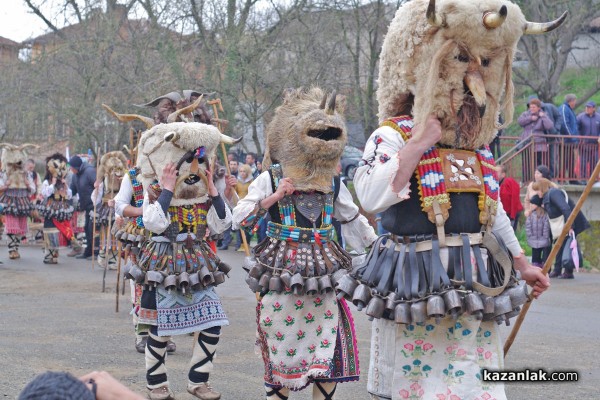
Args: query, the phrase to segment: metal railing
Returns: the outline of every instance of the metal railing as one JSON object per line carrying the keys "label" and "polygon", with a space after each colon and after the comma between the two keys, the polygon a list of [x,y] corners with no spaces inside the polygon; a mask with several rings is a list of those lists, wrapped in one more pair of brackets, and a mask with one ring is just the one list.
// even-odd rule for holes
{"label": "metal railing", "polygon": [[[536,167],[541,164],[548,166],[553,174],[553,181],[562,184],[585,184],[590,177],[598,159],[600,144],[597,138],[592,138],[585,136],[543,135],[535,134],[521,143],[518,137],[501,136],[496,151],[496,164],[507,166],[507,174],[523,184],[532,181]],[[535,142],[536,137],[544,139],[546,143]]]}

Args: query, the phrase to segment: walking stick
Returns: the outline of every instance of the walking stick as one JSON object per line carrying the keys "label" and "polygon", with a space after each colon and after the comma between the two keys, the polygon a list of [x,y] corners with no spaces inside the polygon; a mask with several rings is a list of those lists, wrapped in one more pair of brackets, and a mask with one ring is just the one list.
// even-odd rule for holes
{"label": "walking stick", "polygon": [[[122,242],[118,240],[117,245],[117,257],[118,255],[117,264],[117,272],[116,293],[116,305],[115,312],[118,313],[119,311],[119,296],[120,286],[121,264],[121,260]],[[124,282],[123,285],[124,287]]]}
{"label": "walking stick", "polygon": [[[96,225],[96,217],[97,205],[97,201],[94,201],[93,210],[94,213],[93,218],[93,230],[91,247],[92,251],[92,271],[94,268],[94,262],[95,256],[94,258],[95,247]],[[100,158],[100,149],[98,146],[96,149],[96,171],[98,171]],[[91,244],[87,243],[87,247]],[[97,194],[98,196],[98,192],[97,190]]]}
{"label": "walking stick", "polygon": [[[109,216],[108,223],[105,229],[105,237],[104,242],[105,246],[104,253],[104,262],[105,262],[103,275],[102,290],[103,294],[105,291],[105,286],[106,272],[108,268],[109,261],[110,251],[112,251],[112,228],[111,230],[113,212],[110,212],[109,208]],[[108,186],[111,188],[113,187],[113,176],[112,172],[110,173]],[[107,201],[107,205],[110,207],[109,203],[112,199]]]}
{"label": "walking stick", "polygon": [[[562,231],[554,245],[546,261],[542,270],[542,274],[547,274],[551,267],[555,258],[563,243],[577,215],[581,209],[600,173],[600,160],[596,166],[591,175],[584,190],[571,213],[564,226]],[[504,357],[507,354],[519,330],[527,312],[533,301],[533,298],[530,294],[528,301],[524,305],[515,323],[511,332],[507,338],[504,347]]]}

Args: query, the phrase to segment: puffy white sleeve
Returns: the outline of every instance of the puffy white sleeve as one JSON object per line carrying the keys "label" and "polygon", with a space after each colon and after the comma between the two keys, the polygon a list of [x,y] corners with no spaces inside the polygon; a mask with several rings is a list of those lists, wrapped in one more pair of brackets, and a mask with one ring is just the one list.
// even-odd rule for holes
{"label": "puffy white sleeve", "polygon": [[119,191],[114,197],[115,203],[115,213],[119,216],[123,217],[123,212],[126,206],[130,205],[130,202],[133,196],[133,189],[128,173],[122,179]]}
{"label": "puffy white sleeve", "polygon": [[[50,184],[48,180],[44,180],[42,184],[41,191],[41,195],[45,198],[47,198],[53,195],[55,190],[54,185]],[[69,191],[70,193],[70,188]]]}
{"label": "puffy white sleeve", "polygon": [[522,249],[513,229],[512,225],[508,216],[506,213],[500,200],[498,197],[498,207],[496,217],[492,229],[495,233],[503,239],[507,247],[513,256],[517,256],[521,254]]}
{"label": "puffy white sleeve", "polygon": [[152,232],[159,234],[166,230],[170,223],[170,216],[168,212],[164,212],[159,202],[155,201],[154,203],[150,204],[147,191],[144,196],[143,206],[143,214],[142,218],[143,222],[145,228]]}
{"label": "puffy white sleeve", "polygon": [[214,207],[215,206],[211,206],[208,212],[207,217],[207,224],[209,229],[211,233],[215,234],[219,234],[227,230],[231,226],[232,218],[232,214],[229,208],[225,202],[225,218],[220,219]]}
{"label": "puffy white sleeve", "polygon": [[347,244],[357,251],[361,251],[365,248],[370,246],[377,238],[377,235],[364,216],[359,213],[359,208],[354,202],[351,194],[343,182],[341,182],[339,193],[334,206],[334,217],[341,222],[342,231],[342,235]]}
{"label": "puffy white sleeve", "polygon": [[104,195],[104,186],[103,182],[101,182],[98,187],[93,190],[91,196],[92,203],[98,205],[101,203],[103,195]]}
{"label": "puffy white sleeve", "polygon": [[239,200],[233,211],[233,216],[232,229],[239,229],[240,226],[247,227],[253,226],[257,219],[257,214],[260,210],[258,204],[259,201],[269,196],[273,193],[271,183],[271,177],[268,171],[265,171],[258,176],[249,186],[247,196]]}
{"label": "puffy white sleeve", "polygon": [[354,185],[357,196],[363,209],[370,213],[377,213],[385,210],[391,206],[408,198],[410,193],[409,183],[397,193],[393,192],[391,183],[399,167],[397,154],[404,147],[405,142],[399,133],[389,126],[383,126],[375,130],[365,145],[365,150],[363,156],[363,164],[357,169],[354,179]]}

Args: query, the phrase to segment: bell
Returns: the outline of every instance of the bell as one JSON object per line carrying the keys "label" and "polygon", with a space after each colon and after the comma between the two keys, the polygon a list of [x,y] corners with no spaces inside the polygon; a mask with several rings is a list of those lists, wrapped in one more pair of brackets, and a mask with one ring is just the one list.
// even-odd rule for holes
{"label": "bell", "polygon": [[218,266],[219,271],[222,271],[225,275],[229,276],[229,272],[230,272],[232,268],[227,264],[221,261],[219,261]]}
{"label": "bell", "polygon": [[444,301],[442,297],[438,295],[433,295],[428,298],[427,303],[427,314],[429,318],[434,318],[437,324],[439,324],[441,319],[445,316],[446,311]]}
{"label": "bell", "polygon": [[371,299],[368,304],[366,310],[366,314],[371,317],[376,318],[381,318],[385,310],[385,299],[375,294]]}
{"label": "bell", "polygon": [[291,288],[295,295],[302,295],[304,292],[304,278],[298,273],[297,273],[292,276],[291,281]]}
{"label": "bell", "polygon": [[124,279],[132,279],[129,274],[129,270],[130,270],[132,266],[132,263],[129,259],[122,268],[122,271]]}
{"label": "bell", "polygon": [[257,293],[255,292],[260,292],[261,290],[259,283],[259,282],[256,278],[250,277],[252,276],[247,275],[245,279],[245,280],[252,292]]}
{"label": "bell", "polygon": [[461,298],[459,294],[456,290],[452,289],[443,294],[444,302],[445,303],[447,312],[451,315],[455,321],[462,312],[462,303]]}
{"label": "bell", "polygon": [[269,290],[269,284],[271,276],[271,272],[268,271],[262,275],[259,280],[259,284],[264,292]]}
{"label": "bell", "polygon": [[133,265],[128,272],[131,277],[130,279],[133,279],[136,283],[141,284],[144,280],[145,279],[145,275],[143,271],[137,265]]}
{"label": "bell", "polygon": [[395,309],[397,298],[397,294],[394,292],[390,292],[386,298],[385,308],[385,312],[389,313],[391,315],[391,319],[393,319],[393,314]]}
{"label": "bell", "polygon": [[169,275],[164,279],[163,284],[166,290],[170,293],[171,290],[175,290],[176,288],[177,280],[177,276],[172,274],[173,275]]}
{"label": "bell", "polygon": [[[249,271],[254,265],[258,265],[258,264],[255,258],[251,256],[246,256],[242,265],[242,268],[247,271]],[[254,277],[258,279],[260,278],[256,277]]]}
{"label": "bell", "polygon": [[410,311],[411,317],[412,322],[417,325],[422,325],[426,322],[427,318],[427,302],[423,301],[417,301],[419,302],[412,303],[410,307]]}
{"label": "bell", "polygon": [[281,279],[280,276],[274,275],[270,277],[269,284],[269,290],[272,291],[279,293],[283,292],[283,284]]}
{"label": "bell", "polygon": [[208,286],[214,283],[214,277],[213,275],[206,265],[203,265],[198,272],[199,277],[201,282],[202,282],[203,286]]}
{"label": "bell", "polygon": [[480,296],[482,300],[484,307],[483,312],[483,316],[482,320],[485,321],[490,321],[494,318],[495,314],[495,302],[493,297],[487,295],[481,294]]}
{"label": "bell", "polygon": [[126,240],[130,242],[135,243],[135,240],[137,236],[134,235],[130,233],[127,234],[127,238]]}
{"label": "bell", "polygon": [[116,239],[120,241],[125,241],[121,239],[124,233],[124,232],[119,230],[119,231],[116,232],[114,236],[115,238]]}
{"label": "bell", "polygon": [[528,292],[527,287],[525,281],[520,281],[516,286],[512,287],[505,292],[508,294],[511,300],[511,303],[514,308],[518,307],[524,304],[528,301]]}
{"label": "bell", "polygon": [[318,294],[319,288],[319,286],[318,281],[316,277],[310,277],[306,279],[305,284],[305,294],[311,296]]}
{"label": "bell", "polygon": [[249,275],[254,278],[258,279],[262,276],[266,269],[262,264],[257,263],[249,269]]}
{"label": "bell", "polygon": [[411,304],[403,302],[396,305],[394,313],[394,319],[396,323],[400,324],[404,324],[408,325],[411,324]]}
{"label": "bell", "polygon": [[510,319],[519,315],[521,308],[517,306],[516,308],[505,314],[505,320],[508,322]]}
{"label": "bell", "polygon": [[318,278],[318,282],[319,290],[321,294],[325,294],[333,291],[333,289],[330,276],[328,275],[324,275]]}
{"label": "bell", "polygon": [[202,287],[203,286],[200,280],[199,276],[197,272],[193,272],[195,273],[190,274],[189,279],[189,286],[194,290],[200,290]]}
{"label": "bell", "polygon": [[146,279],[149,285],[156,287],[164,280],[164,276],[158,271],[148,271],[146,274]]}
{"label": "bell", "polygon": [[508,295],[503,294],[494,298],[495,304],[495,320],[499,325],[503,322],[505,322],[507,326],[511,324],[505,315],[513,310],[512,304]]}
{"label": "bell", "polygon": [[213,286],[217,286],[225,282],[225,273],[219,270],[218,271],[214,271],[212,274],[214,279]]}
{"label": "bell", "polygon": [[143,235],[137,235],[134,242],[139,245],[139,244],[143,243],[143,242],[145,238]]}
{"label": "bell", "polygon": [[481,298],[478,294],[471,292],[466,295],[464,301],[465,299],[465,307],[467,313],[474,316],[477,320],[481,320],[483,318],[484,304]]}
{"label": "bell", "polygon": [[362,311],[362,310],[368,303],[371,297],[371,290],[366,284],[361,284],[355,289],[353,294],[352,299],[353,304],[357,307],[358,311]]}
{"label": "bell", "polygon": [[186,290],[189,286],[189,274],[185,271],[180,273],[177,277],[177,285],[185,295]]}
{"label": "bell", "polygon": [[336,287],[338,283],[342,278],[344,276],[349,273],[348,272],[346,269],[345,269],[341,268],[337,270],[331,275],[331,280],[334,287]]}
{"label": "bell", "polygon": [[359,283],[356,279],[352,277],[348,274],[344,274],[341,279],[337,283],[336,290],[338,293],[337,298],[340,299],[344,297],[351,299],[353,294]]}
{"label": "bell", "polygon": [[291,288],[291,281],[292,275],[290,271],[288,270],[283,270],[280,275],[280,278],[285,288]]}

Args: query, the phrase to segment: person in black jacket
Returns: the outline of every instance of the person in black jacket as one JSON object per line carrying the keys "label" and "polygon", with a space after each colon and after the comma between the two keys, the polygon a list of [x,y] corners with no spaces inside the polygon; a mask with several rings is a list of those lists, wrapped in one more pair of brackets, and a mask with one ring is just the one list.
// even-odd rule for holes
{"label": "person in black jacket", "polygon": [[71,186],[72,196],[79,195],[79,209],[85,212],[85,225],[86,247],[84,253],[76,257],[86,259],[92,257],[93,222],[89,215],[93,210],[94,206],[91,197],[92,192],[94,189],[94,183],[96,179],[96,171],[94,167],[86,163],[78,156],[74,156],[68,161],[73,175]]}
{"label": "person in black jacket", "polygon": [[[533,184],[533,189],[542,201],[543,206],[547,213],[550,220],[562,216],[566,222],[574,208],[574,203],[563,189],[555,188],[549,180],[542,178]],[[562,256],[558,256],[557,256],[553,270],[549,275],[550,278],[569,279],[574,279],[573,269],[566,266],[563,274]],[[576,236],[591,226],[583,214],[579,212],[573,223],[571,230]],[[562,255],[566,240],[557,254]],[[553,240],[557,239],[557,233],[553,232]],[[534,200],[535,196],[531,198]]]}

